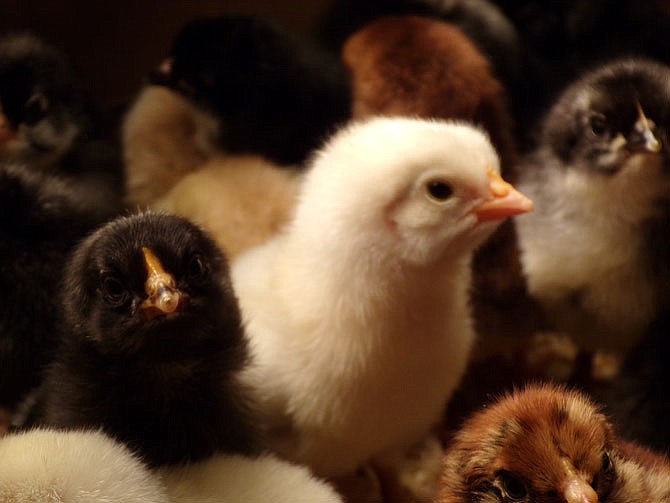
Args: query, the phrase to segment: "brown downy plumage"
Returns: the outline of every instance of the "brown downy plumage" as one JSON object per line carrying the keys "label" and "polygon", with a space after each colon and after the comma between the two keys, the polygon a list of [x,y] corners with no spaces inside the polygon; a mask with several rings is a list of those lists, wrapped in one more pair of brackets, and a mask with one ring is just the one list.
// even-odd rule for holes
{"label": "brown downy plumage", "polygon": [[126,180],[126,203],[131,206],[146,206],[169,191],[182,177],[198,168],[217,152],[216,139],[218,132],[218,122],[205,112],[200,110],[176,92],[161,86],[147,86],[140,93],[126,115],[122,129],[123,152]]}
{"label": "brown downy plumage", "polygon": [[663,501],[670,487],[670,464],[668,460],[642,447],[619,441],[610,422],[587,396],[561,386],[545,384],[531,386],[507,395],[472,416],[455,436],[445,458],[438,503],[516,501],[541,503],[546,502],[595,503],[599,501],[635,503]]}

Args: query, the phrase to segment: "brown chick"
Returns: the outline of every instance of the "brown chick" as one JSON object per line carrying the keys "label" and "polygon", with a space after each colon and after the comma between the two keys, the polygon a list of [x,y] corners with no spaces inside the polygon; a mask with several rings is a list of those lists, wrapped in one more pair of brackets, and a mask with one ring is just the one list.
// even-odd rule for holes
{"label": "brown chick", "polygon": [[206,229],[231,260],[247,249],[260,244],[277,233],[288,220],[296,201],[298,190],[302,177],[300,171],[284,169],[255,155],[215,156],[194,172],[187,175],[173,186],[168,192],[152,204],[153,208],[184,216]]}
{"label": "brown chick", "polygon": [[218,132],[218,121],[197,108],[180,95],[162,86],[147,86],[139,94],[125,116],[122,128],[123,154],[126,179],[126,202],[131,206],[146,206],[169,191],[184,175],[196,169],[217,152],[216,139]]}
{"label": "brown chick", "polygon": [[[513,123],[508,109],[505,89],[495,77],[490,62],[459,28],[446,22],[417,16],[386,16],[370,23],[351,36],[343,46],[342,57],[351,74],[353,94],[353,115],[358,118],[370,115],[402,115],[429,118],[460,119],[480,124],[488,132],[501,160],[501,171],[513,184],[515,177],[510,171],[516,162],[516,149],[513,134]],[[514,225],[510,220],[501,226],[474,257],[473,302],[477,333],[483,336],[476,347],[474,358],[483,360],[504,351],[510,354],[524,347],[526,339],[534,333],[541,322],[540,310],[528,294],[521,269]]]}
{"label": "brown chick", "polygon": [[488,132],[501,158],[503,168],[512,164],[515,149],[511,130],[512,122],[508,110],[505,90],[494,75],[490,62],[458,27],[442,21],[416,16],[386,16],[370,23],[349,37],[342,48],[342,57],[351,75],[353,94],[353,116],[359,118],[374,115],[401,115],[428,118],[461,119],[477,123]]}
{"label": "brown chick", "polygon": [[668,460],[644,448],[618,440],[611,424],[594,403],[585,395],[561,386],[545,384],[531,386],[507,395],[470,417],[454,438],[445,456],[438,503],[479,502],[497,502],[634,503],[666,501],[670,485],[670,464]]}

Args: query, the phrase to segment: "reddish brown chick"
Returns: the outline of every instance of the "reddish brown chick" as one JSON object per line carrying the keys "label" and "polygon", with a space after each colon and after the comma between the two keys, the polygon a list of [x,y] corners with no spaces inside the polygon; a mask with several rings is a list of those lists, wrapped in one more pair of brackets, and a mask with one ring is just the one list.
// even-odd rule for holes
{"label": "reddish brown chick", "polygon": [[611,425],[592,401],[582,394],[555,385],[537,385],[510,394],[471,417],[456,436],[446,455],[438,503],[476,502],[593,503],[601,502],[626,503],[661,501],[670,488],[670,464],[663,458],[645,449],[618,441]]}
{"label": "reddish brown chick", "polygon": [[351,75],[353,92],[353,115],[357,118],[373,115],[401,115],[428,118],[458,119],[471,121],[480,125],[489,132],[493,143],[500,155],[503,167],[511,164],[514,151],[510,118],[505,91],[494,75],[489,61],[460,29],[446,22],[415,16],[387,16],[379,19],[365,26],[349,38],[343,47],[342,57]]}

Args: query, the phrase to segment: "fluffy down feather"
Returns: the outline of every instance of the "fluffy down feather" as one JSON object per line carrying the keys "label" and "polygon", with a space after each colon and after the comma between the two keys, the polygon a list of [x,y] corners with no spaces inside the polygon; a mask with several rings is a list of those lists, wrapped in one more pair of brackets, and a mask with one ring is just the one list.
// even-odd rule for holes
{"label": "fluffy down feather", "polygon": [[168,192],[153,203],[153,208],[180,215],[189,219],[207,230],[230,260],[248,248],[262,243],[278,232],[287,221],[295,204],[298,190],[302,176],[298,171],[284,169],[258,156],[246,156],[214,157],[196,171],[185,176]]}
{"label": "fluffy down feather", "polygon": [[[240,303],[254,361],[245,377],[260,401],[271,430],[275,448],[284,456],[310,465],[319,474],[342,475],[386,451],[403,448],[420,439],[439,418],[450,395],[464,371],[474,336],[467,299],[472,251],[494,230],[501,220],[479,221],[478,210],[492,201],[490,172],[499,170],[498,158],[486,135],[464,124],[422,120],[377,118],[341,129],[316,155],[303,183],[294,217],[280,236],[238,257],[230,270]],[[517,201],[517,212],[529,210],[528,201]]]}
{"label": "fluffy down feather", "polygon": [[291,464],[268,455],[257,458],[250,458],[238,456],[217,456],[205,461],[180,467],[161,469],[159,473],[167,487],[168,494],[177,502],[221,503],[264,503],[270,501],[274,503],[341,503],[342,499],[328,484],[313,477],[307,468]]}
{"label": "fluffy down feather", "polygon": [[166,503],[170,501],[160,480],[153,474],[125,447],[99,432],[69,432],[38,429],[10,435],[0,439],[0,503]]}
{"label": "fluffy down feather", "polygon": [[126,182],[126,202],[132,206],[146,206],[169,191],[182,177],[198,168],[219,150],[216,144],[218,132],[218,124],[217,120],[191,103],[181,95],[163,86],[147,86],[139,94],[125,116],[122,127],[122,140]]}

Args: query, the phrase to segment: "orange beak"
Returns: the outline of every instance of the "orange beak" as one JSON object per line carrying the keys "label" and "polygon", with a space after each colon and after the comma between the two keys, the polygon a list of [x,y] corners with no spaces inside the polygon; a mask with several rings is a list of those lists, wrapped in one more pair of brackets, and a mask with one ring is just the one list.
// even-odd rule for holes
{"label": "orange beak", "polygon": [[145,283],[145,290],[148,297],[140,306],[146,318],[151,319],[177,311],[182,303],[184,296],[176,287],[174,277],[165,271],[160,261],[149,248],[143,247],[142,249],[144,256],[145,265],[147,272],[147,279]]}
{"label": "orange beak", "polygon": [[532,201],[524,195],[518,191],[510,184],[502,179],[500,175],[489,167],[488,173],[489,181],[490,198],[485,201],[473,210],[479,221],[489,221],[502,219],[508,217],[525,213],[532,211],[534,206]]}

